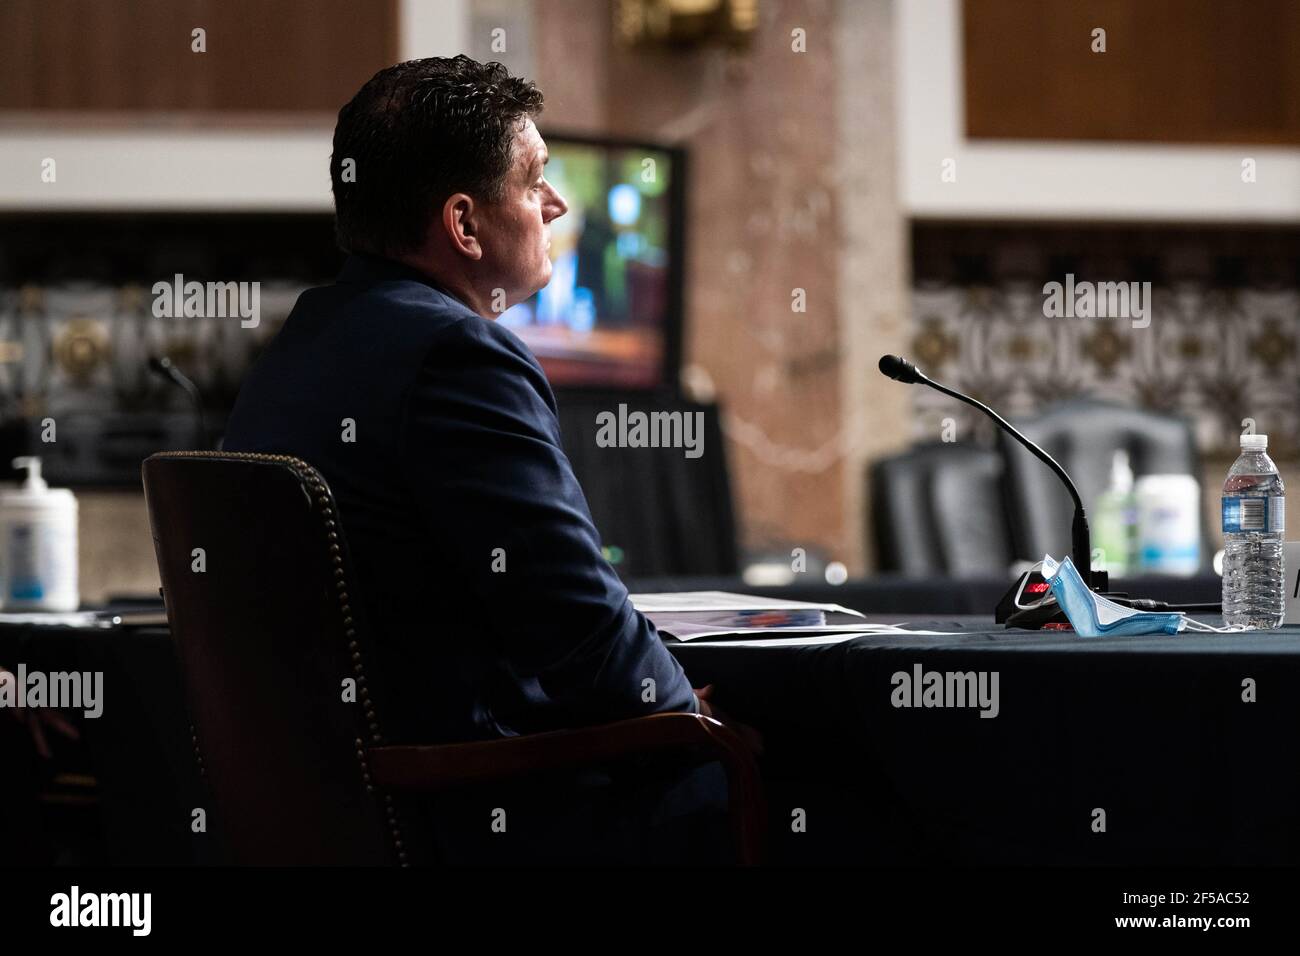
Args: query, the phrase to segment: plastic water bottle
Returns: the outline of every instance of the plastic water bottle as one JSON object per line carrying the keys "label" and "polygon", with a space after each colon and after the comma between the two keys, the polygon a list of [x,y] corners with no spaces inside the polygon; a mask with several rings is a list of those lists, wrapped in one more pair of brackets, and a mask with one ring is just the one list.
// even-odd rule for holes
{"label": "plastic water bottle", "polygon": [[1283,564],[1283,544],[1285,521],[1284,487],[1276,466],[1267,454],[1267,435],[1241,435],[1241,454],[1231,468],[1223,489],[1222,502],[1222,526],[1225,542],[1222,599],[1225,625],[1242,625],[1251,629],[1272,629],[1282,625],[1285,612],[1285,580]]}

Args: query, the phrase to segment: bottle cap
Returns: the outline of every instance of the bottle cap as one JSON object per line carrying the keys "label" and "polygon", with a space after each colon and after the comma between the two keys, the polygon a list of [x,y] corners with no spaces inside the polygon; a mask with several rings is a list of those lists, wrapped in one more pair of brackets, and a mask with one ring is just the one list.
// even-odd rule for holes
{"label": "bottle cap", "polygon": [[1263,451],[1267,449],[1268,443],[1268,436],[1265,434],[1242,434],[1240,440],[1240,446],[1243,451]]}

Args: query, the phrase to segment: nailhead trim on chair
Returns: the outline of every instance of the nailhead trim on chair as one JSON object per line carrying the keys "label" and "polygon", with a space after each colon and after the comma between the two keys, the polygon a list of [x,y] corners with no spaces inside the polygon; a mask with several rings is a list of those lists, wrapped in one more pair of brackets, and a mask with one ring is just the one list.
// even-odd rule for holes
{"label": "nailhead trim on chair", "polygon": [[[307,463],[293,456],[258,453],[242,453],[207,451],[176,451],[161,453],[161,457],[212,458],[270,462],[290,466],[300,481],[311,489],[323,520],[330,559],[333,566],[341,615],[360,698],[373,745],[382,745],[383,738],[374,705],[371,701],[351,611],[342,554],[337,531],[331,493],[315,469]],[[409,867],[397,812],[391,794],[384,794],[385,815],[399,865]],[[366,744],[360,736],[354,743],[362,780],[367,792],[372,794],[376,792],[366,757]],[[199,750],[197,733],[191,725],[192,736],[201,774],[206,775]]]}
{"label": "nailhead trim on chair", "polygon": [[195,757],[199,772],[201,777],[206,777],[206,771],[198,739],[197,732],[193,724],[190,725],[192,743]]}

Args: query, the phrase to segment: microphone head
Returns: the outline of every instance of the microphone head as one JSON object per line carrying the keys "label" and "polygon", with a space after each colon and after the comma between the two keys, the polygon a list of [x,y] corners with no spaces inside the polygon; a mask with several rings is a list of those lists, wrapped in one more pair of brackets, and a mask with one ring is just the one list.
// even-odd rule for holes
{"label": "microphone head", "polygon": [[894,380],[909,384],[920,383],[926,381],[925,377],[913,364],[898,356],[886,354],[879,359],[878,367],[882,374]]}

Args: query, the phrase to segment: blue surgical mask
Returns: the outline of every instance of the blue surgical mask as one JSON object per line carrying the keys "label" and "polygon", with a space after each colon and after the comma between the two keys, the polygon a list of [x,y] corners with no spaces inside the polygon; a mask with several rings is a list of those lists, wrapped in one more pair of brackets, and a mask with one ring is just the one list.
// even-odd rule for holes
{"label": "blue surgical mask", "polygon": [[1086,584],[1068,555],[1060,563],[1045,555],[1041,572],[1076,633],[1082,637],[1097,637],[1117,635],[1164,634],[1177,634],[1187,625],[1185,615],[1180,612],[1156,612],[1139,610],[1122,606],[1093,591]]}

